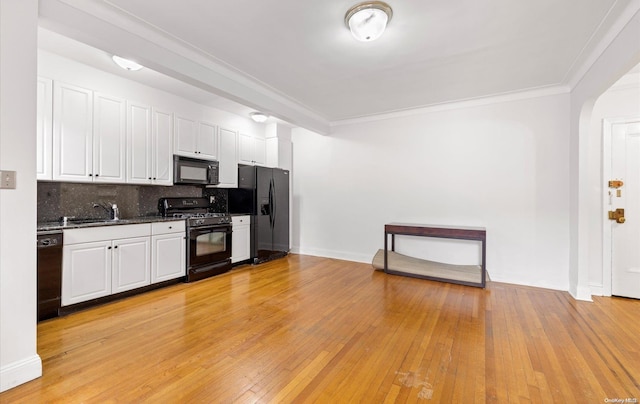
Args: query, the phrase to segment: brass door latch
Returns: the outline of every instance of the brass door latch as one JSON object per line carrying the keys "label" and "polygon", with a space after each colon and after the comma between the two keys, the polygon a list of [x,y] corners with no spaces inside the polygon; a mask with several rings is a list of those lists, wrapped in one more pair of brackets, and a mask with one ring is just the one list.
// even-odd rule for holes
{"label": "brass door latch", "polygon": [[619,180],[610,180],[608,183],[609,188],[616,188],[616,189],[621,187],[624,185],[623,181]]}
{"label": "brass door latch", "polygon": [[610,211],[608,212],[608,216],[609,220],[614,220],[618,223],[625,223],[626,220],[624,216],[624,209],[619,208],[614,211]]}

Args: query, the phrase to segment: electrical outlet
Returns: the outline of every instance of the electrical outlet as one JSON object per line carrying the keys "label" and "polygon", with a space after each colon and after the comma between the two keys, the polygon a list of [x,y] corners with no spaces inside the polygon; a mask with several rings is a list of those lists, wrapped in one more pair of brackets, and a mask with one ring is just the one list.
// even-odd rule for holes
{"label": "electrical outlet", "polygon": [[215,196],[210,196],[209,198],[210,204],[216,203],[215,202]]}
{"label": "electrical outlet", "polygon": [[16,172],[14,171],[0,171],[0,189],[16,189]]}

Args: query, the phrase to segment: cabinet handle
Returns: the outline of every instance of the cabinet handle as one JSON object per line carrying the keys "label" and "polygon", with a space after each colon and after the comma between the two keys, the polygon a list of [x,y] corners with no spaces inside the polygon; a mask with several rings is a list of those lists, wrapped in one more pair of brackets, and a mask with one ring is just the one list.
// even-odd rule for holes
{"label": "cabinet handle", "polygon": [[170,229],[172,229],[172,226],[167,227]]}
{"label": "cabinet handle", "polygon": [[113,248],[110,246],[108,246],[109,251],[111,249]]}
{"label": "cabinet handle", "polygon": [[95,174],[95,177],[98,177],[99,175],[100,174]]}
{"label": "cabinet handle", "polygon": [[92,177],[94,175],[90,173],[89,176]]}
{"label": "cabinet handle", "polygon": [[153,176],[153,180],[156,180],[158,178],[154,177]]}
{"label": "cabinet handle", "polygon": [[153,178],[149,177],[147,178],[150,180]]}
{"label": "cabinet handle", "polygon": [[117,249],[118,248],[117,244],[115,247],[114,245],[114,249]]}

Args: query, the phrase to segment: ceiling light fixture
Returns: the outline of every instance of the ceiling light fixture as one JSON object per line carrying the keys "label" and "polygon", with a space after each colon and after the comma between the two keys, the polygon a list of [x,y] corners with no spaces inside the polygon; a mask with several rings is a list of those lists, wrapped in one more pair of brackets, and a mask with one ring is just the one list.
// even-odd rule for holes
{"label": "ceiling light fixture", "polygon": [[265,122],[268,118],[268,116],[260,112],[253,112],[249,114],[252,120],[253,120],[256,122],[261,123]]}
{"label": "ceiling light fixture", "polygon": [[114,55],[113,54],[112,58],[115,63],[120,67],[126,70],[131,71],[137,71],[143,68],[143,66],[133,61]]}
{"label": "ceiling light fixture", "polygon": [[387,3],[380,1],[370,1],[356,4],[348,10],[345,16],[345,24],[350,30],[352,34],[357,40],[366,42],[375,40],[382,35],[388,23],[392,18],[393,12],[391,8]]}

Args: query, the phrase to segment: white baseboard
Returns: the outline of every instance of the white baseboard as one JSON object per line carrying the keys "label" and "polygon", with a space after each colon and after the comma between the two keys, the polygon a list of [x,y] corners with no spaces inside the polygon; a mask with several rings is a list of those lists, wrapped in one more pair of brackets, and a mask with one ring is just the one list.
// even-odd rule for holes
{"label": "white baseboard", "polygon": [[574,299],[584,301],[593,302],[590,287],[579,286],[577,287],[576,287],[575,291],[571,288],[570,287],[569,292]]}
{"label": "white baseboard", "polygon": [[357,254],[349,252],[341,251],[308,248],[302,249],[296,246],[291,249],[291,253],[306,255],[337,259],[356,262],[365,263],[371,263],[376,252],[374,251],[369,255]]}
{"label": "white baseboard", "polygon": [[42,362],[40,357],[37,354],[25,359],[3,366],[0,370],[0,392],[2,392],[42,376]]}

